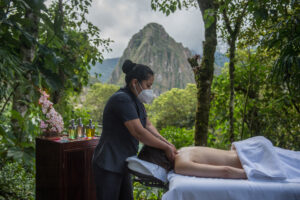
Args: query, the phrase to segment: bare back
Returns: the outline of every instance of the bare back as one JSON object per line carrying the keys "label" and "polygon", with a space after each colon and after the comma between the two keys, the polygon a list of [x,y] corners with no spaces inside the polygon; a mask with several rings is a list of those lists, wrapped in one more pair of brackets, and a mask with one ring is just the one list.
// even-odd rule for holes
{"label": "bare back", "polygon": [[198,147],[186,147],[182,148],[179,150],[177,156],[176,154],[175,162],[180,160],[185,161],[190,161],[201,164],[205,164],[223,166],[230,166],[238,168],[242,168],[241,164],[238,158],[237,152],[233,150],[229,151],[217,149],[206,147],[200,147],[196,146]]}
{"label": "bare back", "polygon": [[246,174],[241,164],[237,154],[235,150],[228,151],[205,147],[184,147],[179,150],[175,158],[175,162],[174,169],[176,173],[184,175],[188,175],[201,177],[224,178],[247,178]]}

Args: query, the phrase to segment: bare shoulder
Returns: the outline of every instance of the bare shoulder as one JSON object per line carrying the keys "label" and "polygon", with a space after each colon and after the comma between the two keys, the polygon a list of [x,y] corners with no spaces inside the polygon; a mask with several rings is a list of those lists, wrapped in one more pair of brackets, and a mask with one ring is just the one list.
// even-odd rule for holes
{"label": "bare shoulder", "polygon": [[187,147],[181,147],[178,151],[178,153],[182,153],[192,151],[196,148],[193,146],[189,146]]}
{"label": "bare shoulder", "polygon": [[178,152],[193,152],[202,150],[207,149],[211,149],[207,147],[197,146],[189,146],[187,147],[183,147],[178,150]]}

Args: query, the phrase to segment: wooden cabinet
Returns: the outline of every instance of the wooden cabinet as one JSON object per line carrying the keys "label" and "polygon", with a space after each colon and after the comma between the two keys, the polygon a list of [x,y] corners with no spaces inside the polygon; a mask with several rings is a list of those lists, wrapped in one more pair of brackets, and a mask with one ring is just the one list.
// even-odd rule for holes
{"label": "wooden cabinet", "polygon": [[92,158],[96,145],[98,144],[99,138],[88,140],[74,141],[63,143],[55,140],[36,138],[36,200],[92,200],[96,199],[96,194],[93,174],[92,171]]}

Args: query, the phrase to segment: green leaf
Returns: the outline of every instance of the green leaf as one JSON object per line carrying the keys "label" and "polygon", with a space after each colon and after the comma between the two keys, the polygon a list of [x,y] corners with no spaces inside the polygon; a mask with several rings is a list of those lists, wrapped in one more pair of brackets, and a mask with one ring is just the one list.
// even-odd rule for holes
{"label": "green leaf", "polygon": [[22,150],[18,147],[12,147],[8,149],[7,154],[8,157],[12,157],[14,160],[18,160],[17,161],[22,159],[23,158],[23,154],[24,154]]}

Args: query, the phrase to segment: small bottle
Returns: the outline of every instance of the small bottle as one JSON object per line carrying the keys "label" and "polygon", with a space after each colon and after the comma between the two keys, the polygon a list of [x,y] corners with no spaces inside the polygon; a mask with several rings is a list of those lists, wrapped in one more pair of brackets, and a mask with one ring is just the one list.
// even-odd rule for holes
{"label": "small bottle", "polygon": [[96,126],[92,125],[92,130],[91,134],[92,138],[95,137],[95,127]]}
{"label": "small bottle", "polygon": [[77,137],[80,138],[84,137],[84,128],[82,123],[81,118],[78,119],[77,132]]}
{"label": "small bottle", "polygon": [[68,130],[68,135],[69,139],[75,139],[76,137],[76,133],[75,135],[76,131],[75,122],[73,118],[71,121],[71,123]]}
{"label": "small bottle", "polygon": [[90,139],[93,137],[92,134],[92,130],[93,128],[92,123],[92,119],[89,120],[89,125],[87,126],[86,133],[87,138]]}

